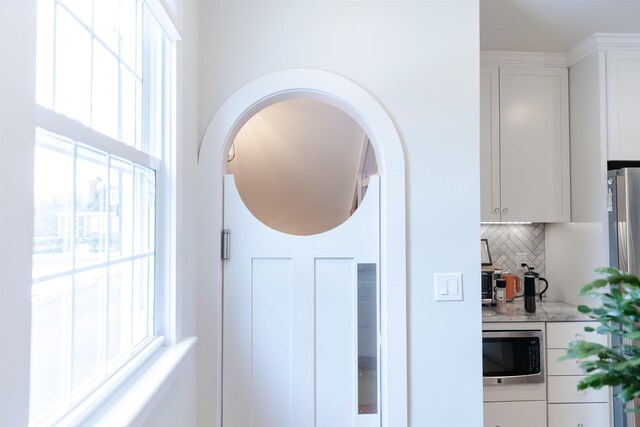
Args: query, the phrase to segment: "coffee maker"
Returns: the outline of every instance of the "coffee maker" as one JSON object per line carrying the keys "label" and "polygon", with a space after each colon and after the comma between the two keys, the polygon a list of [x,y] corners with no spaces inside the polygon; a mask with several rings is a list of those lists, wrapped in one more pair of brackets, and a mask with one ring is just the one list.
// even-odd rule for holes
{"label": "coffee maker", "polygon": [[[536,295],[539,295],[540,300],[542,301],[543,294],[547,291],[549,285],[547,280],[539,275],[541,274],[534,271],[534,268],[529,266],[525,262],[521,265],[528,270],[524,273],[525,311],[533,314],[536,310]],[[544,289],[537,291],[540,287],[539,282],[543,282],[545,285]]]}

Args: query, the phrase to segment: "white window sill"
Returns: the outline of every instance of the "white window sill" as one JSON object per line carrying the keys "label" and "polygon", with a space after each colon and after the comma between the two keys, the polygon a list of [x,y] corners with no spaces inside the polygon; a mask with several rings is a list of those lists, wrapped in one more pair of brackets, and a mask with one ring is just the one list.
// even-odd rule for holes
{"label": "white window sill", "polygon": [[189,337],[174,345],[162,347],[147,361],[108,398],[89,415],[75,420],[67,425],[77,425],[99,427],[125,426],[137,424],[145,414],[145,409],[154,405],[156,399],[160,399],[176,377],[183,361],[196,345],[197,337]]}

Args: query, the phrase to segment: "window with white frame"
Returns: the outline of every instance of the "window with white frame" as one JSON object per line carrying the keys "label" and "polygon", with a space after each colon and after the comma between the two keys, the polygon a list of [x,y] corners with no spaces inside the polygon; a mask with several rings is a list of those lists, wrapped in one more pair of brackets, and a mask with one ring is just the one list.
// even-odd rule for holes
{"label": "window with white frame", "polygon": [[163,232],[170,220],[161,200],[169,197],[163,177],[170,173],[169,161],[173,128],[172,105],[173,45],[145,0],[38,0],[36,101],[38,105],[35,156],[30,411],[30,426],[54,424],[91,398],[106,384],[162,342],[163,279],[169,255]]}

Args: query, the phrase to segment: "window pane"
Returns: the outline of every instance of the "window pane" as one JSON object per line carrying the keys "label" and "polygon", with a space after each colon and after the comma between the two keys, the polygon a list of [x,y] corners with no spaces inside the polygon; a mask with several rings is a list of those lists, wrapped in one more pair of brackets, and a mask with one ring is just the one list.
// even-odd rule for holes
{"label": "window pane", "polygon": [[155,220],[156,216],[155,211],[155,197],[156,189],[155,176],[155,172],[151,170],[146,170],[147,183],[148,187],[148,207],[147,216],[149,225],[148,228],[149,232],[148,243],[148,252],[155,252]]}
{"label": "window pane", "polygon": [[118,78],[119,72],[117,59],[98,42],[94,42],[93,53],[93,64],[92,127],[96,130],[110,136],[115,139],[119,139],[118,130]]}
{"label": "window pane", "polygon": [[75,242],[75,268],[106,262],[107,258],[106,244],[107,232],[107,208],[108,184],[106,163],[107,159],[105,154],[100,153],[77,146],[76,175],[76,219]]}
{"label": "window pane", "polygon": [[54,9],[55,5],[54,0],[38,0],[37,9],[37,55],[36,78],[36,102],[39,104],[48,108],[53,108],[53,67],[54,59],[53,55],[54,49],[53,43],[54,25]]}
{"label": "window pane", "polygon": [[30,405],[30,420],[34,419],[57,406],[66,406],[69,383],[69,375],[71,320],[71,276],[43,282],[32,286],[31,360]]}
{"label": "window pane", "polygon": [[73,331],[72,378],[72,389],[73,393],[80,392],[82,388],[102,376],[102,359],[105,331],[105,314],[106,268],[101,268],[82,273],[76,275],[74,280]]}
{"label": "window pane", "polygon": [[143,7],[144,41],[147,47],[145,53],[143,64],[144,105],[144,111],[148,117],[143,135],[141,150],[160,158],[163,136],[162,128],[163,122],[163,108],[164,104],[162,100],[164,77],[164,45],[166,37],[155,20],[152,14],[147,7]]}
{"label": "window pane", "polygon": [[70,270],[72,266],[71,248],[73,193],[73,168],[72,143],[55,138],[41,132],[37,132],[34,165],[34,231],[33,254],[33,277],[38,278],[48,275]]}
{"label": "window pane", "polygon": [[142,67],[143,45],[143,36],[142,38],[143,30],[142,8],[139,3],[137,7],[136,20],[136,66],[135,70],[138,75],[142,75]]}
{"label": "window pane", "polygon": [[81,22],[89,28],[91,28],[92,24],[92,2],[89,0],[60,0]]}
{"label": "window pane", "polygon": [[112,0],[94,0],[94,21],[93,28],[95,35],[111,49],[114,53],[118,54],[119,50],[118,43],[119,45],[119,2]]}
{"label": "window pane", "polygon": [[136,12],[136,8],[137,2],[134,0],[120,0],[120,38],[121,42],[120,47],[120,52],[121,60],[131,69],[135,71],[136,69],[136,37],[137,33],[136,22],[137,17]]}
{"label": "window pane", "polygon": [[155,193],[155,187],[153,178],[153,172],[145,168],[135,166],[135,173],[134,208],[134,254],[143,254],[149,252],[152,241],[152,235],[154,232],[153,225],[153,219],[155,215],[155,210],[153,200]]}
{"label": "window pane", "polygon": [[377,293],[376,264],[372,263],[359,264],[357,273],[358,289],[358,414],[377,414],[378,379],[377,358],[378,353],[377,336]]}
{"label": "window pane", "polygon": [[122,136],[122,141],[131,146],[135,146],[136,142],[136,121],[137,117],[136,110],[136,78],[132,72],[131,72],[123,66],[121,66],[121,80],[122,84],[121,97]]}
{"label": "window pane", "polygon": [[142,140],[142,129],[143,125],[142,120],[142,106],[143,102],[142,93],[142,83],[140,79],[136,79],[136,103],[135,107],[136,121],[136,126],[135,145],[138,149]]}
{"label": "window pane", "polygon": [[60,6],[57,6],[56,38],[55,100],[56,111],[78,120],[89,125],[90,114],[91,84],[91,35]]}
{"label": "window pane", "polygon": [[148,257],[134,260],[133,283],[133,297],[132,320],[133,332],[132,343],[134,347],[142,341],[148,336],[148,316],[147,311],[149,306],[148,302],[148,280],[149,278],[148,271],[149,266]]}
{"label": "window pane", "polygon": [[128,355],[131,349],[132,335],[132,262],[119,263],[109,267],[108,316],[107,364],[109,366],[116,362],[123,356]]}
{"label": "window pane", "polygon": [[155,299],[155,270],[156,266],[155,261],[155,255],[149,255],[148,272],[149,277],[148,292],[148,300],[147,321],[147,334],[152,337],[156,332],[154,329],[154,325],[155,313],[154,309]]}
{"label": "window pane", "polygon": [[110,260],[115,260],[132,254],[133,244],[133,166],[127,162],[112,158],[111,161],[110,174],[109,217],[110,221],[109,226],[110,240],[109,247],[110,252],[109,256]]}

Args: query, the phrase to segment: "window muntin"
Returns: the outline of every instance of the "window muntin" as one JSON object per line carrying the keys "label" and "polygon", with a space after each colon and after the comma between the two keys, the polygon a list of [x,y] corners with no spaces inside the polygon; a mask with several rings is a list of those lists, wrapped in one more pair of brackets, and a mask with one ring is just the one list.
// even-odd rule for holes
{"label": "window muntin", "polygon": [[35,155],[35,199],[32,301],[32,336],[30,425],[52,424],[66,415],[112,377],[121,378],[123,368],[158,342],[162,329],[163,268],[156,268],[156,257],[165,265],[170,264],[166,246],[156,246],[156,224],[164,230],[169,222],[168,213],[156,208],[156,191],[162,200],[171,200],[160,184],[167,181],[170,165],[163,160],[173,133],[172,83],[172,44],[143,0],[38,0],[38,12],[36,101],[39,105]]}

